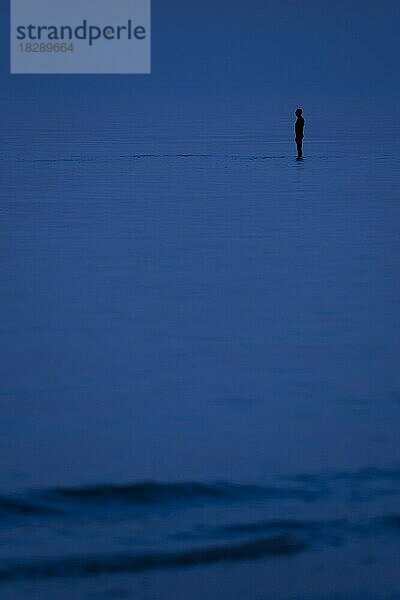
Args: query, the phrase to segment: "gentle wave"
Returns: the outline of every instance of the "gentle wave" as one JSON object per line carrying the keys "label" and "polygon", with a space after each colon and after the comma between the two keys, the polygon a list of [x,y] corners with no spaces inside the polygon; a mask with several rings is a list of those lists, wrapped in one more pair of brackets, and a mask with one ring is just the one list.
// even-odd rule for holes
{"label": "gentle wave", "polygon": [[244,523],[236,523],[219,527],[220,530],[226,533],[259,533],[272,530],[282,530],[307,532],[319,530],[319,523],[308,521],[290,520],[280,519],[276,519],[272,520]]}
{"label": "gentle wave", "polygon": [[[222,562],[230,562],[282,557],[294,555],[320,547],[320,544],[336,546],[344,542],[348,535],[374,535],[388,531],[397,533],[400,529],[400,515],[394,514],[368,519],[359,523],[341,519],[315,521],[288,519],[276,519],[254,522],[232,523],[218,527],[213,531],[222,535],[225,539],[223,543],[210,544],[199,547],[161,552],[143,551],[124,553],[117,551],[94,555],[68,555],[55,559],[38,559],[3,562],[0,572],[0,581],[4,582],[12,580],[31,580],[76,577],[90,577],[101,575],[124,573],[135,573],[149,570],[192,567]],[[236,534],[245,538],[228,542],[232,534]]]}
{"label": "gentle wave", "polygon": [[60,509],[42,504],[32,502],[14,497],[0,497],[0,518],[16,516],[20,518],[24,516],[29,517],[51,515],[60,515],[65,513]]}
{"label": "gentle wave", "polygon": [[381,519],[380,518],[380,523],[385,527],[389,529],[391,529],[395,531],[400,531],[400,514],[396,514],[394,515],[390,515],[386,516]]}
{"label": "gentle wave", "polygon": [[400,468],[390,469],[366,469],[356,472],[345,472],[317,475],[302,474],[289,478],[282,478],[270,485],[253,485],[240,483],[183,481],[177,482],[140,481],[131,483],[57,487],[0,496],[0,518],[31,518],[72,513],[88,507],[107,510],[110,505],[124,509],[134,508],[171,507],[181,508],[186,506],[207,505],[218,503],[288,500],[303,502],[316,502],[343,493],[353,502],[372,500],[379,496],[399,496]]}
{"label": "gentle wave", "polygon": [[261,494],[263,489],[257,486],[223,483],[209,484],[193,482],[163,483],[148,481],[129,484],[111,484],[76,487],[66,487],[54,488],[46,492],[47,497],[51,499],[70,499],[96,503],[117,501],[140,505],[155,504],[162,504],[181,501],[188,502],[200,500],[213,501],[213,500],[242,498]]}
{"label": "gentle wave", "polygon": [[0,496],[0,517],[24,516],[30,517],[59,514],[66,514],[71,511],[88,506],[99,509],[117,505],[124,508],[166,506],[181,507],[187,505],[210,504],[214,503],[259,500],[291,499],[309,502],[321,498],[321,491],[299,486],[284,487],[274,486],[265,487],[261,486],[229,483],[214,483],[188,482],[166,483],[147,481],[129,484],[109,484],[75,487],[61,487],[29,492],[24,494],[8,496]]}
{"label": "gentle wave", "polygon": [[85,556],[70,557],[57,560],[37,561],[27,563],[11,564],[0,569],[0,580],[41,579],[64,577],[81,577],[128,572],[132,573],[162,568],[171,568],[186,567],[223,562],[228,562],[293,555],[303,551],[308,547],[305,542],[290,535],[281,535],[272,537],[247,541],[237,544],[210,546],[203,548],[178,552],[154,553],[143,553],[128,555],[113,555],[89,557]]}
{"label": "gentle wave", "polygon": [[255,497],[266,499],[279,499],[292,498],[302,500],[313,500],[321,497],[321,490],[310,489],[306,487],[293,487],[263,486],[229,483],[218,483],[210,484],[194,482],[168,483],[150,482],[117,485],[113,484],[82,487],[71,487],[57,488],[47,491],[46,495],[50,499],[58,498],[67,499],[73,499],[94,502],[125,501],[129,503],[142,505],[151,504],[160,504],[183,501],[188,502],[200,500],[212,501],[219,500],[235,500],[248,499]]}
{"label": "gentle wave", "polygon": [[388,481],[393,482],[400,482],[400,466],[395,466],[391,468],[385,468],[369,467],[354,471],[343,471],[313,474],[305,473],[301,473],[283,479],[305,483],[334,483],[339,481],[356,483]]}

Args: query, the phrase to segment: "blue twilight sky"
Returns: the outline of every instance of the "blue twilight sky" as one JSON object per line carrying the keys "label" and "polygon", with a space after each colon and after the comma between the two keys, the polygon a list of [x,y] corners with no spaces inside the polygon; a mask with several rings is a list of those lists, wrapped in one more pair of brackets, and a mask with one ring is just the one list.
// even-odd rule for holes
{"label": "blue twilight sky", "polygon": [[1,0],[0,100],[38,101],[56,97],[63,102],[76,99],[88,101],[103,97],[128,97],[136,104],[159,103],[176,98],[190,98],[196,103],[225,97],[262,98],[268,110],[268,99],[295,98],[312,99],[324,102],[334,99],[362,99],[367,97],[378,100],[397,96],[400,91],[400,71],[398,67],[400,52],[400,2],[396,0],[308,0],[302,2],[291,0],[190,0],[153,0],[153,72],[151,76],[104,76],[9,76],[9,0]]}

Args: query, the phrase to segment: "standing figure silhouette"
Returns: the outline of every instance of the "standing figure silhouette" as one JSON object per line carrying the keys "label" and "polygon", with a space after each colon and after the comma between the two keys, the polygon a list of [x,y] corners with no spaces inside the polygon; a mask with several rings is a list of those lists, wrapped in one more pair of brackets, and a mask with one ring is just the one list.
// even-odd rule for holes
{"label": "standing figure silhouette", "polygon": [[295,139],[297,147],[297,152],[298,156],[297,157],[299,160],[303,158],[302,147],[304,135],[304,127],[305,121],[302,115],[302,109],[298,108],[295,112],[297,119],[295,125]]}

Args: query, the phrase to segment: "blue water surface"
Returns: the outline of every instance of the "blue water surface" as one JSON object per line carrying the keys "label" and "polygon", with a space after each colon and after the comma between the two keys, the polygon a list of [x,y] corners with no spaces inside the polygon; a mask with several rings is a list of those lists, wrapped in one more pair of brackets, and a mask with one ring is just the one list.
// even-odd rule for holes
{"label": "blue water surface", "polygon": [[400,412],[399,332],[399,149],[399,120],[390,103],[365,131],[366,104],[309,105],[306,117],[305,159],[296,162],[291,106],[277,103],[267,113],[261,103],[171,104],[160,112],[122,102],[111,104],[100,98],[97,107],[82,100],[69,105],[2,102],[2,113],[6,115],[0,157],[1,228],[0,279],[1,348],[0,495],[0,596],[7,598],[59,598],[126,597],[150,599],[400,599],[397,563],[400,547],[400,465],[398,427]]}

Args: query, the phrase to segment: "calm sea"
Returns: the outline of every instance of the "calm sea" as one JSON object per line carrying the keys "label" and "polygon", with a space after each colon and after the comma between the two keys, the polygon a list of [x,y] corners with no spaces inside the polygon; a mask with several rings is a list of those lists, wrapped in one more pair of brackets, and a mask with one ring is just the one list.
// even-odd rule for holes
{"label": "calm sea", "polygon": [[131,598],[143,600],[399,599],[400,501],[399,238],[400,126],[390,106],[371,116],[365,106],[304,106],[306,123],[305,160],[296,163],[291,106],[230,105],[169,107],[160,113],[101,100],[95,109],[83,100],[72,104],[1,104],[5,119],[0,150],[0,283],[1,345],[0,358],[0,597],[5,598]]}

